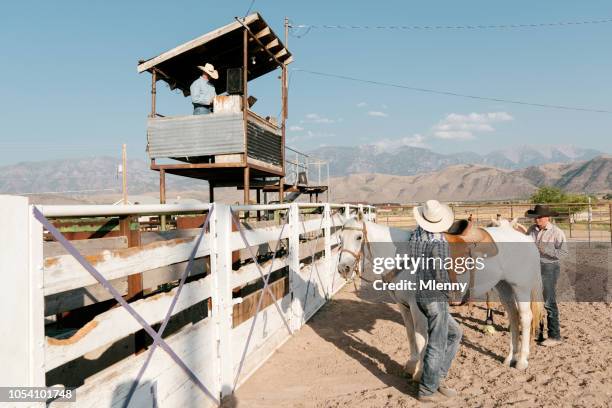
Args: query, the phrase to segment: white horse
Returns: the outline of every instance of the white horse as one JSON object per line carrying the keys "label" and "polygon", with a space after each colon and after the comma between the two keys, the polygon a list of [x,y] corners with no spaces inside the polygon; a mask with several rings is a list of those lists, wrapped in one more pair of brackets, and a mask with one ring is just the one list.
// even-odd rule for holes
{"label": "white horse", "polygon": [[[503,363],[509,366],[515,363],[515,368],[523,370],[527,368],[530,344],[530,339],[539,323],[542,309],[541,296],[541,282],[539,254],[531,238],[514,230],[508,223],[504,223],[499,227],[487,228],[496,242],[520,242],[526,244],[502,247],[498,254],[484,261],[486,268],[474,276],[474,285],[470,289],[472,296],[482,296],[494,287],[498,291],[501,300],[509,315],[511,336],[510,350]],[[404,248],[411,235],[411,231],[387,227],[366,221],[361,217],[345,220],[341,237],[342,247],[338,264],[338,271],[346,280],[353,275],[361,259],[371,257],[371,248],[369,243],[386,243],[386,245],[376,245],[376,257],[395,257],[400,246]],[[415,292],[410,290],[389,291],[393,300],[398,304],[407,332],[410,354],[405,366],[405,372],[418,382],[422,374],[424,353],[428,335],[427,320],[416,304]],[[409,271],[386,270],[380,277],[386,282],[399,282],[403,280],[412,280]]]}

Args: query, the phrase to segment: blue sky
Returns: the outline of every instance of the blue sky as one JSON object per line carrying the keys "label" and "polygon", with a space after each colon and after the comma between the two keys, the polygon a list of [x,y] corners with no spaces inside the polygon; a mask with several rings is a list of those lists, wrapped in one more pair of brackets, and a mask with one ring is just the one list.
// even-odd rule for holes
{"label": "blue sky", "polygon": [[[2,55],[0,66],[0,165],[23,161],[120,154],[121,143],[127,143],[130,157],[145,158],[145,124],[149,106],[149,74],[136,74],[137,60],[151,57],[224,24],[245,13],[251,0],[224,2],[200,1],[66,1],[56,2],[4,2],[0,16],[0,44]],[[394,31],[312,30],[302,38],[290,37],[289,46],[296,58],[291,67],[426,88],[500,98],[612,110],[612,54],[610,50],[612,23],[515,30],[424,30]],[[481,152],[524,144],[571,144],[612,152],[612,114],[564,111],[428,94],[319,77],[298,71],[292,74],[290,94],[289,143],[305,151],[323,145],[354,145],[372,143],[391,149],[402,144],[426,146],[440,152],[472,151]],[[255,7],[280,36],[285,15],[295,24],[398,25],[465,25],[557,22],[612,18],[612,4],[608,1],[515,1],[511,2],[403,1],[255,1]],[[278,115],[279,87],[275,74],[256,80],[250,90],[259,97],[256,112]],[[190,101],[160,85],[158,111],[167,114],[190,114]]]}

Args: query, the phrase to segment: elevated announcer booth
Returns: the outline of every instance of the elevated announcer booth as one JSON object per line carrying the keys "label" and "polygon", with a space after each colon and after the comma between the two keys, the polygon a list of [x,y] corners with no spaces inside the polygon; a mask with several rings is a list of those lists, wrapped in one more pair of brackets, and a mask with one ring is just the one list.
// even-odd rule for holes
{"label": "elevated announcer booth", "polygon": [[[160,172],[160,200],[165,203],[165,173],[209,181],[210,201],[214,201],[214,187],[234,187],[244,190],[244,204],[250,203],[249,191],[253,188],[257,190],[258,202],[260,190],[277,191],[282,202],[285,171],[285,126],[287,115],[287,66],[293,59],[291,53],[259,14],[254,13],[178,46],[151,59],[139,62],[138,73],[148,72],[152,75],[151,94],[151,111],[147,124],[147,149],[152,169]],[[156,89],[158,80],[166,82],[172,90],[179,89],[185,97],[190,96],[190,85],[202,74],[198,67],[207,63],[213,64],[220,77],[214,83],[217,95],[213,103],[213,111],[209,114],[166,117],[156,112]],[[281,69],[281,118],[261,117],[249,109],[256,99],[248,96],[248,82],[278,69]]]}

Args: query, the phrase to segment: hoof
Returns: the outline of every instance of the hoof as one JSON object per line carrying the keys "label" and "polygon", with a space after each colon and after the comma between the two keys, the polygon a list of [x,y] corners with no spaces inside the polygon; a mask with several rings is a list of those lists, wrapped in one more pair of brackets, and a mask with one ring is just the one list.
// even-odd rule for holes
{"label": "hoof", "polygon": [[508,366],[512,366],[516,361],[511,354],[510,356],[506,357],[503,363],[504,365]]}
{"label": "hoof", "polygon": [[492,334],[496,333],[496,330],[494,326],[492,325],[486,325],[482,327],[482,332],[486,334]]}
{"label": "hoof", "polygon": [[415,382],[420,382],[422,375],[422,371],[420,370],[413,374],[412,376],[412,380]]}
{"label": "hoof", "polygon": [[409,360],[405,363],[404,367],[404,371],[407,375],[412,376],[418,371],[419,360]]}
{"label": "hoof", "polygon": [[516,369],[521,370],[526,370],[528,367],[528,361],[524,360],[519,360],[521,361],[517,361],[516,365]]}

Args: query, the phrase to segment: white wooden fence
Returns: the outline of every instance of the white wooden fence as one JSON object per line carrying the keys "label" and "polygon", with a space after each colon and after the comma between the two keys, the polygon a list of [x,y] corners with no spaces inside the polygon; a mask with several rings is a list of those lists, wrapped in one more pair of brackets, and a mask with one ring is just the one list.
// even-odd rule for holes
{"label": "white wooden fence", "polygon": [[[173,317],[199,305],[211,305],[205,317],[180,326],[163,339],[214,397],[207,396],[165,351],[159,348],[154,352],[128,406],[194,407],[214,406],[241,384],[262,364],[334,294],[343,286],[344,281],[336,272],[339,227],[346,216],[361,209],[370,221],[376,217],[372,207],[326,204],[291,204],[252,206],[230,206],[216,202],[210,216],[210,225],[195,253],[196,262],[210,258],[210,272],[185,283],[172,313]],[[113,358],[123,341],[144,328],[124,307],[114,307],[104,311],[66,338],[51,337],[45,330],[51,313],[61,312],[77,297],[83,305],[112,298],[103,287],[72,255],[65,253],[44,257],[43,246],[59,244],[43,242],[43,228],[25,197],[0,196],[0,208],[4,217],[0,234],[0,272],[4,283],[0,306],[3,312],[0,327],[0,386],[51,386],[49,374],[81,369],[98,362],[103,368],[86,377],[78,387],[76,404],[55,402],[53,406],[103,407],[124,406],[130,389],[149,354],[149,350],[139,353],[127,352],[120,358]],[[199,231],[190,231],[183,234],[165,234],[166,240],[145,240],[139,247],[107,249],[85,252],[86,260],[123,295],[127,276],[140,273],[153,284],[176,282],[187,265]],[[159,205],[119,206],[36,206],[46,218],[191,213],[205,213],[211,206]],[[150,325],[162,323],[179,286],[135,301],[128,304]],[[264,281],[264,290],[259,291],[257,304],[264,307],[245,321],[233,325],[233,310],[243,300],[232,295],[233,289]],[[287,214],[287,223],[268,222],[266,226],[232,231],[233,215],[241,211],[279,211]],[[242,250],[265,252],[262,248],[274,247],[281,240],[288,243],[285,254],[260,264],[254,262],[245,264],[236,271],[232,270],[232,252]],[[264,304],[267,280],[271,274],[288,268],[288,288],[276,299]],[[320,206],[320,214],[305,216],[300,212]],[[85,246],[76,241],[72,241],[79,250]],[[197,267],[206,268],[202,261]]]}

